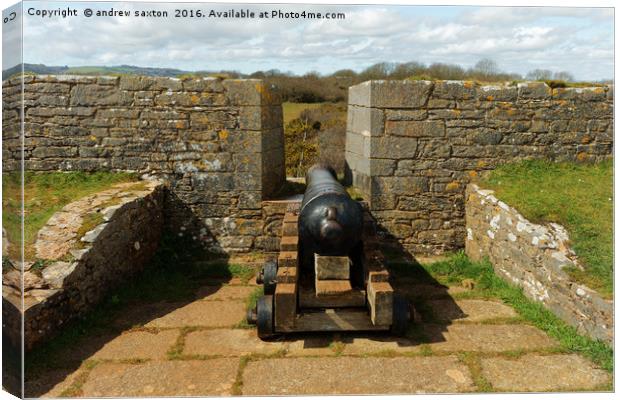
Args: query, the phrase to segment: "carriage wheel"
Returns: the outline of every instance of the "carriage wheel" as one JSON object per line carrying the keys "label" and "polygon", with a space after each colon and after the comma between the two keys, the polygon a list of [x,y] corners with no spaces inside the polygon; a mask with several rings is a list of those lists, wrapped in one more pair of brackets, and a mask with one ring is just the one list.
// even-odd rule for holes
{"label": "carriage wheel", "polygon": [[257,325],[257,329],[259,338],[263,340],[268,340],[274,337],[274,325],[273,300],[273,296],[269,295],[265,295],[260,297],[257,302],[257,309],[256,313]]}
{"label": "carriage wheel", "polygon": [[262,278],[264,289],[264,295],[274,295],[277,281],[277,268],[278,268],[276,259],[265,262],[262,271]]}

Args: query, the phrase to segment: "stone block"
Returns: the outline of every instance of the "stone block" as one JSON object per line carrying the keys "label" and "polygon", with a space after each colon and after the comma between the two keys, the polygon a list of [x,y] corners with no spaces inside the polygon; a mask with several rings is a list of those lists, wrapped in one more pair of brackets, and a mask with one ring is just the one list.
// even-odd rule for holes
{"label": "stone block", "polygon": [[385,194],[408,195],[418,193],[429,192],[429,183],[427,178],[421,177],[407,176],[409,177],[371,177],[372,184],[371,189],[373,193],[380,194]]}
{"label": "stone block", "polygon": [[133,96],[128,92],[119,90],[115,87],[111,86],[89,85],[76,85],[71,89],[70,100],[70,106],[108,106],[112,105],[117,106],[130,106],[133,101]]}
{"label": "stone block", "polygon": [[406,81],[369,81],[353,86],[349,88],[349,104],[367,107],[384,108],[419,108],[425,105],[433,88],[433,83],[428,81]]}
{"label": "stone block", "polygon": [[375,108],[362,107],[353,105],[348,106],[347,121],[347,131],[359,134],[363,136],[379,136],[383,135],[384,127],[384,114],[382,110]]}
{"label": "stone block", "polygon": [[349,257],[344,256],[322,256],[315,253],[315,275],[317,280],[342,280],[350,278],[350,262]]}
{"label": "stone block", "polygon": [[476,92],[475,83],[468,81],[437,81],[432,94],[432,99],[453,100],[465,100],[474,99],[476,96]]}
{"label": "stone block", "polygon": [[281,104],[281,97],[277,90],[271,89],[261,80],[255,79],[224,79],[223,84],[226,91],[227,98],[230,105],[245,106],[276,105]]}
{"label": "stone block", "polygon": [[388,121],[417,121],[424,120],[428,117],[428,113],[425,109],[419,110],[408,110],[387,109],[385,112],[385,119]]}
{"label": "stone block", "polygon": [[516,101],[518,96],[518,91],[516,86],[483,86],[477,88],[478,100],[483,101],[496,101],[509,102]]}
{"label": "stone block", "polygon": [[442,121],[386,121],[386,134],[394,136],[400,136],[417,138],[428,137],[440,137],[445,136],[445,123]]}
{"label": "stone block", "polygon": [[518,98],[522,99],[545,100],[550,98],[552,93],[550,87],[544,82],[526,82],[518,84]]}
{"label": "stone block", "polygon": [[[377,159],[373,158],[368,160],[369,168],[369,175],[374,176],[389,176],[393,175],[396,167],[396,161],[387,159]],[[364,172],[363,170],[360,172]]]}
{"label": "stone block", "polygon": [[370,137],[370,157],[375,158],[399,159],[414,158],[418,146],[418,142],[416,138],[410,137],[385,136],[383,137]]}

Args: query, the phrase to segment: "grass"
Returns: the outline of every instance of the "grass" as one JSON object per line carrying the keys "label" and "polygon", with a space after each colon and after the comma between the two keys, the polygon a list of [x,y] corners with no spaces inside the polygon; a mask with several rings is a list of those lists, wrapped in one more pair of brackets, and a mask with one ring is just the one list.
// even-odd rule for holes
{"label": "grass", "polygon": [[[442,283],[459,284],[466,279],[471,279],[475,281],[475,291],[487,298],[497,298],[513,308],[527,322],[545,332],[559,342],[560,350],[582,354],[607,371],[613,372],[613,351],[606,343],[580,335],[574,327],[568,325],[540,304],[527,299],[521,289],[506,282],[496,275],[490,263],[486,262],[471,262],[464,253],[458,253],[445,260],[425,265],[410,263],[391,263],[390,268],[398,276],[409,276],[426,281],[433,279]],[[421,333],[414,331],[409,334],[414,337]]]}
{"label": "grass", "polygon": [[284,127],[291,121],[297,118],[299,118],[300,114],[303,110],[320,108],[323,103],[297,103],[286,102],[282,103]]}
{"label": "grass", "polygon": [[[37,173],[27,172],[24,177],[24,210],[25,214],[24,227],[24,242],[26,259],[34,259],[34,245],[37,233],[54,213],[58,211],[67,204],[80,198],[105,189],[116,183],[137,181],[138,177],[134,174],[126,173],[97,172],[93,173],[79,172],[55,172]],[[11,244],[9,248],[9,258],[16,260],[20,259],[21,215],[21,173],[2,173],[3,202],[3,219],[2,223],[7,233],[8,239]]]}
{"label": "grass", "polygon": [[484,186],[495,190],[497,197],[517,209],[529,220],[536,223],[556,222],[566,227],[570,235],[571,245],[586,270],[570,269],[566,270],[575,280],[588,286],[609,298],[613,296],[613,164],[611,160],[595,164],[554,163],[546,161],[534,161],[530,160],[516,164],[504,165],[493,171],[483,183]]}

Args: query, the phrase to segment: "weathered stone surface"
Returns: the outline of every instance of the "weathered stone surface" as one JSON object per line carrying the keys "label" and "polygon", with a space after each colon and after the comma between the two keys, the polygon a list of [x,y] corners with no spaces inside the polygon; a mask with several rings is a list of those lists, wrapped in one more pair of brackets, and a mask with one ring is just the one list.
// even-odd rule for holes
{"label": "weathered stone surface", "polygon": [[510,307],[496,301],[476,300],[464,300],[440,299],[427,301],[427,304],[431,307],[434,319],[441,321],[451,321],[458,322],[462,321],[471,322],[478,322],[502,318],[513,318],[519,315]]}
{"label": "weathered stone surface", "polygon": [[383,135],[384,127],[384,114],[382,110],[374,108],[362,107],[351,105],[349,108],[347,118],[347,130],[354,133],[364,136],[379,136]]}
{"label": "weathered stone surface", "polygon": [[202,286],[196,293],[196,298],[199,300],[212,300],[216,301],[223,300],[244,300],[255,291],[255,288],[251,286],[238,286],[224,285],[222,286]]}
{"label": "weathered stone surface", "polygon": [[558,344],[541,331],[531,326],[525,325],[486,325],[455,324],[447,326],[435,325],[424,325],[424,331],[430,339],[430,345],[433,351],[486,351],[490,352],[545,349],[553,347]]}
{"label": "weathered stone surface", "polygon": [[159,361],[140,364],[126,364],[106,363],[97,365],[90,373],[88,378],[82,387],[83,397],[114,397],[197,396],[213,396],[230,395],[236,375],[239,361],[234,359],[193,360],[187,361]]}
{"label": "weathered stone surface", "polygon": [[364,336],[358,334],[356,335],[346,335],[340,340],[345,344],[341,354],[350,355],[370,355],[380,353],[419,353],[420,349],[420,345],[413,341],[405,338],[387,336],[384,334],[380,334]]}
{"label": "weathered stone surface", "polygon": [[[395,211],[380,221],[391,235],[397,237],[403,248],[415,254],[435,254],[463,248],[466,236],[464,191],[467,184],[482,173],[504,163],[534,158],[546,158],[559,161],[599,161],[611,157],[611,136],[607,124],[612,118],[611,88],[607,87],[558,89],[552,92],[544,82],[480,86],[474,82],[452,81],[423,82],[369,81],[349,88],[349,128],[347,132],[345,157],[352,183],[370,200],[372,212]],[[413,192],[393,193],[392,188],[405,187],[411,182],[369,185],[378,178],[401,180],[410,178],[429,179],[428,186],[413,186]],[[382,124],[369,117],[370,113],[384,118]],[[377,126],[383,126],[382,136],[375,136]],[[369,136],[363,136],[361,132],[369,132]],[[374,166],[375,160],[383,160]]]}
{"label": "weathered stone surface", "polygon": [[282,342],[267,342],[259,339],[254,329],[212,329],[199,331],[190,332],[185,339],[185,345],[183,353],[188,355],[227,356],[239,356],[251,354],[270,354],[285,350],[287,346]]}
{"label": "weathered stone surface", "polygon": [[240,301],[222,301],[204,302],[203,301],[190,303],[186,305],[179,304],[179,307],[166,314],[152,320],[145,325],[147,327],[162,328],[166,328],[190,326],[211,327],[231,327],[242,321],[245,317],[245,304]]}
{"label": "weathered stone surface", "polygon": [[146,331],[136,331],[125,333],[106,343],[100,350],[93,354],[91,358],[96,359],[117,360],[140,359],[166,359],[166,353],[175,343],[180,333],[178,330],[164,330],[154,333]]}
{"label": "weathered stone surface", "polygon": [[[468,369],[453,356],[445,357],[385,358],[354,358],[344,357],[316,359],[310,358],[253,361],[248,364],[243,373],[243,394],[248,395],[278,395],[387,394],[442,393],[468,392],[475,389]],[[266,371],[280,371],[276,374],[266,373]]]}
{"label": "weathered stone surface", "polygon": [[320,356],[334,356],[336,339],[335,335],[328,333],[318,334],[314,333],[312,334],[298,335],[285,338],[284,342],[287,350],[286,355],[291,357]]}
{"label": "weathered stone surface", "polygon": [[595,390],[611,382],[611,376],[606,372],[597,368],[590,362],[581,356],[572,354],[566,355],[547,355],[543,356],[532,354],[527,354],[515,360],[500,358],[487,358],[481,360],[482,374],[486,380],[490,382],[494,389],[509,392],[535,392]]}
{"label": "weathered stone surface", "polygon": [[534,224],[524,218],[518,211],[497,199],[492,191],[480,189],[477,185],[469,185],[466,192],[467,200],[466,204],[467,226],[466,252],[470,258],[477,260],[488,257],[499,275],[512,283],[522,287],[526,296],[542,303],[562,319],[575,327],[581,332],[609,343],[613,341],[613,322],[612,301],[606,300],[593,290],[581,285],[576,285],[563,269],[569,267],[580,268],[574,252],[570,247],[570,239],[565,229],[556,223],[545,226]]}
{"label": "weathered stone surface", "polygon": [[[25,303],[24,330],[25,346],[28,351],[36,344],[49,337],[68,321],[88,311],[104,297],[111,288],[133,276],[143,268],[158,246],[163,225],[163,187],[157,179],[149,181],[121,183],[101,192],[81,198],[64,206],[61,210],[53,215],[39,232],[35,245],[36,257],[46,259],[38,272],[28,271],[24,272],[24,299]],[[99,212],[102,205],[116,202],[117,206],[108,215],[107,222],[99,225],[94,230],[100,232],[82,249],[77,233],[81,227],[84,215]],[[6,329],[6,334],[16,339],[21,337],[20,328]],[[12,271],[3,276],[3,283],[11,285]],[[69,253],[75,258],[70,261],[61,261]]]}

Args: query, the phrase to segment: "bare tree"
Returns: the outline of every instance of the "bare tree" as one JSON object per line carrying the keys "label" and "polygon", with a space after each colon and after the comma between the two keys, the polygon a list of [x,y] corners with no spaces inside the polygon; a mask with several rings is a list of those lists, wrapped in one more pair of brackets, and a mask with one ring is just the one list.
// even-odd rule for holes
{"label": "bare tree", "polygon": [[499,71],[499,67],[497,63],[493,60],[489,58],[483,58],[476,63],[474,67],[474,71],[488,76],[488,75],[497,74]]}
{"label": "bare tree", "polygon": [[565,81],[570,82],[574,81],[574,79],[573,75],[566,71],[558,71],[560,72],[555,72],[553,76],[553,79]]}
{"label": "bare tree", "polygon": [[553,74],[552,71],[544,69],[535,69],[527,73],[526,78],[526,79],[531,80],[548,80],[552,79]]}

